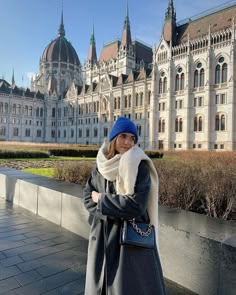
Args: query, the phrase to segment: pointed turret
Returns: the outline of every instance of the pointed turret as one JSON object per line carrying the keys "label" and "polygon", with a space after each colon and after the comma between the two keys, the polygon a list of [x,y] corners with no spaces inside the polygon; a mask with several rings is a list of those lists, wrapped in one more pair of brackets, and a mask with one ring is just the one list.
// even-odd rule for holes
{"label": "pointed turret", "polygon": [[173,0],[169,0],[168,7],[165,14],[165,20],[170,19],[176,20],[176,13],[174,9]]}
{"label": "pointed turret", "polygon": [[12,85],[12,88],[16,87],[15,86],[15,81],[14,74],[14,70],[13,68],[12,79],[12,83],[11,81]]}
{"label": "pointed turret", "polygon": [[165,40],[169,43],[175,43],[176,27],[176,14],[173,3],[173,0],[169,0],[168,7],[165,14],[165,21],[163,29],[163,36]]}
{"label": "pointed turret", "polygon": [[92,65],[97,63],[96,45],[95,41],[94,30],[94,24],[93,27],[92,32],[90,40],[90,45],[88,54],[87,61],[88,62]]}
{"label": "pointed turret", "polygon": [[126,14],[126,15],[124,23],[123,31],[122,33],[121,46],[123,46],[127,48],[131,45],[132,45],[131,33],[130,28],[130,24],[128,12],[128,5],[127,3]]}
{"label": "pointed turret", "polygon": [[64,37],[65,36],[65,32],[63,20],[63,12],[62,10],[61,17],[61,22],[59,27],[58,34],[60,37]]}

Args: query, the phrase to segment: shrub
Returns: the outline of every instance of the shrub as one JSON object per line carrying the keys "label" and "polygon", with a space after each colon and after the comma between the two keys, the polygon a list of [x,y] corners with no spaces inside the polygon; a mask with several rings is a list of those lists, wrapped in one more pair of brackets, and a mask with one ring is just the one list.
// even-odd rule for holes
{"label": "shrub", "polygon": [[[160,204],[175,208],[179,208],[203,214],[210,216],[229,220],[234,218],[233,214],[236,212],[236,153],[193,152],[174,153],[169,153],[162,159],[152,159],[159,176],[159,196]],[[92,167],[96,164],[93,162],[83,161],[62,164],[56,167],[56,178],[77,183],[84,185],[91,173]]]}
{"label": "shrub", "polygon": [[29,151],[15,150],[17,151],[9,150],[0,150],[0,157],[1,159],[18,158],[49,158],[49,154],[47,152],[33,151]]}
{"label": "shrub", "polygon": [[66,162],[62,164],[56,164],[55,168],[54,177],[57,179],[66,181],[74,183],[78,183],[84,186],[86,182],[91,173],[92,169],[94,165],[94,162],[86,161],[79,161],[77,162]]}
{"label": "shrub", "polygon": [[49,149],[48,152],[51,156],[57,156],[74,157],[96,157],[97,155],[98,150],[96,149]]}
{"label": "shrub", "polygon": [[186,152],[177,156],[177,158],[173,159],[158,161],[153,161],[158,172],[160,181],[160,203],[171,207],[180,208],[200,213],[203,213],[213,217],[217,217],[225,219],[232,219],[236,208],[236,153],[222,153],[204,152],[200,153],[192,152]]}
{"label": "shrub", "polygon": [[145,153],[151,158],[163,158],[163,154],[164,155],[162,152],[156,151],[146,150]]}

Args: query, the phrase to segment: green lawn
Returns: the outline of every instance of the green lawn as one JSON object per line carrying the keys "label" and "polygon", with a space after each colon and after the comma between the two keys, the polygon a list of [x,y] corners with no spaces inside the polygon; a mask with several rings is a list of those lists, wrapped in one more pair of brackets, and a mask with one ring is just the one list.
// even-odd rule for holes
{"label": "green lawn", "polygon": [[54,172],[55,169],[53,168],[26,168],[21,171],[23,171],[27,173],[35,174],[37,175],[44,176],[48,177],[53,178]]}
{"label": "green lawn", "polygon": [[26,160],[35,161],[62,161],[60,160],[67,161],[72,161],[70,160],[77,161],[82,161],[80,160],[87,161],[94,160],[97,158],[91,157],[72,157],[58,156],[54,156],[56,157],[44,158],[6,158],[0,158],[0,162],[4,162],[13,161],[28,161]]}

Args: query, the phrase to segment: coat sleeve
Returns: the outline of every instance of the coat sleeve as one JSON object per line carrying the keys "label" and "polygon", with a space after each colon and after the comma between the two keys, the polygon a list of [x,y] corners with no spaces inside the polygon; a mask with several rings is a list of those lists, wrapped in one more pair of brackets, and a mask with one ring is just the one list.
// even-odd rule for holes
{"label": "coat sleeve", "polygon": [[95,216],[101,219],[105,220],[106,218],[106,216],[102,215],[97,209],[97,203],[95,203],[92,199],[91,195],[92,191],[98,191],[96,184],[94,180],[96,179],[95,174],[97,173],[96,168],[92,171],[91,175],[87,181],[83,194],[83,200],[85,208],[87,209],[90,215]]}
{"label": "coat sleeve", "polygon": [[97,206],[97,211],[104,215],[111,217],[128,219],[141,216],[145,214],[146,212],[149,197],[151,181],[150,178],[150,173],[146,161],[141,161],[139,166],[138,173],[135,185],[134,194],[132,195],[122,195],[116,194],[102,193]]}

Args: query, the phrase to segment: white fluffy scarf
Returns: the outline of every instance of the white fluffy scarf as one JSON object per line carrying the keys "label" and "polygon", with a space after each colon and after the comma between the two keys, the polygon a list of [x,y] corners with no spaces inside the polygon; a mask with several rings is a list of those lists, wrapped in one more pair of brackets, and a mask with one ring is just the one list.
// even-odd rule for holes
{"label": "white fluffy scarf", "polygon": [[[158,191],[159,185],[158,176],[155,168],[151,159],[145,154],[143,150],[136,145],[123,154],[116,154],[112,159],[107,159],[105,155],[107,154],[108,146],[108,142],[105,141],[99,150],[96,159],[99,172],[103,175],[103,177],[109,181],[116,181],[116,190],[117,194],[124,195],[130,195],[134,194],[134,189],[138,171],[139,164],[144,159],[147,163],[149,168],[151,181],[150,196],[148,204],[148,211],[151,223],[155,225],[156,231],[156,236],[157,238],[158,220]],[[158,246],[158,240],[157,243]]]}

